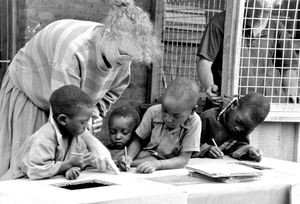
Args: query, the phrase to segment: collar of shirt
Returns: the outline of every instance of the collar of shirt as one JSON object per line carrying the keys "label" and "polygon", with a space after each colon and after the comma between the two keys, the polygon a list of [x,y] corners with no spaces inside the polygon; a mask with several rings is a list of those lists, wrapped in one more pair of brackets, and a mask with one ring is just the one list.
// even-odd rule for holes
{"label": "collar of shirt", "polygon": [[[224,120],[224,116],[226,111],[234,102],[238,100],[237,98],[231,98],[225,105],[220,108],[220,112],[217,117],[217,119],[219,122],[221,118],[221,116]],[[223,121],[221,121],[221,122],[225,122]]]}
{"label": "collar of shirt", "polygon": [[59,144],[59,145],[63,145],[63,140],[62,135],[58,127],[58,126],[53,117],[52,108],[50,107],[49,119],[48,119],[49,121],[53,126],[57,139],[57,140]]}

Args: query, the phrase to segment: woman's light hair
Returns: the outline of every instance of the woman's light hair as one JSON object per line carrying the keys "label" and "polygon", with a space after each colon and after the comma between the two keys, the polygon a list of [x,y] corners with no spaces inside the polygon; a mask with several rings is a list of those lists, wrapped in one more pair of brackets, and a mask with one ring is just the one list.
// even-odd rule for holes
{"label": "woman's light hair", "polygon": [[161,47],[160,42],[154,32],[154,27],[150,19],[148,14],[140,8],[136,6],[132,0],[113,0],[111,4],[111,8],[109,13],[105,20],[105,24],[107,33],[107,37],[112,41],[118,42],[122,41],[126,43],[131,45],[135,52],[133,53],[138,53],[137,56],[134,56],[135,61],[139,61],[149,63],[153,61],[160,56],[161,52]]}

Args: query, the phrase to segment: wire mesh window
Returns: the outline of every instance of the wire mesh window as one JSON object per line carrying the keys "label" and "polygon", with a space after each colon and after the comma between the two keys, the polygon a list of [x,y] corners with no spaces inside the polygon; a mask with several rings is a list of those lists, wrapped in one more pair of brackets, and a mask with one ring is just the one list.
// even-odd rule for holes
{"label": "wire mesh window", "polygon": [[196,57],[197,47],[200,42],[207,23],[216,13],[224,10],[226,5],[226,0],[164,0],[159,2],[157,6],[163,7],[162,38],[164,45],[164,51],[162,60],[160,66],[159,93],[160,97],[169,83],[169,82],[179,76],[186,77],[196,81],[200,84],[197,77],[196,62]]}
{"label": "wire mesh window", "polygon": [[[239,94],[243,95],[250,92],[259,92],[270,98],[271,102],[276,104],[285,104],[295,102],[299,102],[299,85],[300,75],[299,71],[300,27],[300,5],[299,0],[285,0],[281,1],[267,0],[247,0],[245,4],[243,25],[242,32],[239,77]],[[275,2],[276,4],[271,4]]]}

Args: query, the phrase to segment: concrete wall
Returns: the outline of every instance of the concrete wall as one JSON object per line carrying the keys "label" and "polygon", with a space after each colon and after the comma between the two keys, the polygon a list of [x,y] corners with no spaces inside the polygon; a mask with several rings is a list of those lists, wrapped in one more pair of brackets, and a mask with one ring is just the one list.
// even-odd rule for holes
{"label": "concrete wall", "polygon": [[[102,22],[109,9],[108,0],[24,0],[19,0],[17,3],[18,8],[17,9],[18,14],[17,21],[17,49],[21,48],[24,44],[34,36],[41,29],[51,22],[61,19],[69,18],[72,19],[88,20]],[[130,104],[135,107],[139,108],[139,105],[147,102],[147,91],[148,89],[147,84],[148,68],[140,64],[132,64],[132,74],[131,83],[118,102],[112,108],[128,104]],[[152,13],[153,0],[135,0],[136,4],[149,13]],[[105,120],[102,133],[96,136],[106,143],[107,141],[107,125]]]}

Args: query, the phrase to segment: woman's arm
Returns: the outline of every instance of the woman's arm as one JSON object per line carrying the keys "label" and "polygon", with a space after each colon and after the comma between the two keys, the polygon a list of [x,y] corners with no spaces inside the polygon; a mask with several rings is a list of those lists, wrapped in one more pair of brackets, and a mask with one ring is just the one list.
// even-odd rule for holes
{"label": "woman's arm", "polygon": [[[122,68],[125,71],[118,73],[118,74],[113,80],[112,85],[106,93],[98,104],[98,107],[100,112],[100,116],[105,116],[106,114],[110,109],[112,104],[116,102],[118,100],[129,84],[130,82],[130,76],[129,71],[131,63],[127,64],[125,64],[121,66],[126,66],[126,69]],[[120,70],[121,68],[121,67],[119,68]]]}
{"label": "woman's arm", "polygon": [[201,56],[197,58],[197,69],[198,77],[202,86],[204,86],[206,93],[206,95],[210,101],[211,100],[214,103],[218,104],[220,99],[220,97],[218,93],[217,93],[220,87],[214,84],[214,81],[212,72],[211,67],[213,62],[210,61]]}
{"label": "woman's arm", "polygon": [[116,174],[120,174],[119,170],[113,161],[111,157],[111,155],[107,148],[100,142],[97,138],[90,134],[85,134],[84,133],[83,138],[89,150],[95,155],[96,159],[96,165],[99,171],[104,171],[108,168],[112,169]]}

